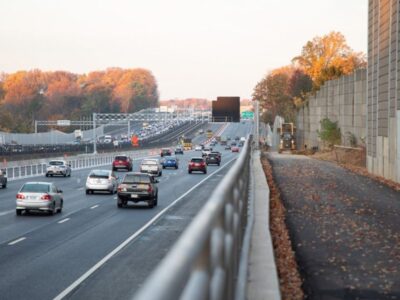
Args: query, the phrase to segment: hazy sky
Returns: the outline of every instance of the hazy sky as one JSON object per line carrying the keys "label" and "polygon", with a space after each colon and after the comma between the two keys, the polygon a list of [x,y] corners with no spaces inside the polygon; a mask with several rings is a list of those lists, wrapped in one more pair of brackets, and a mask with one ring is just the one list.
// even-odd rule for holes
{"label": "hazy sky", "polygon": [[342,32],[346,37],[350,46],[357,51],[367,52],[367,0],[166,0],[0,0],[0,72],[14,72],[22,69],[63,70],[81,73],[113,67],[131,68],[140,67],[151,70],[159,83],[160,99],[197,97],[213,99],[219,95],[229,95],[249,98],[255,85],[269,70],[290,63],[291,58],[299,54],[303,45],[315,36],[325,34],[333,30]]}

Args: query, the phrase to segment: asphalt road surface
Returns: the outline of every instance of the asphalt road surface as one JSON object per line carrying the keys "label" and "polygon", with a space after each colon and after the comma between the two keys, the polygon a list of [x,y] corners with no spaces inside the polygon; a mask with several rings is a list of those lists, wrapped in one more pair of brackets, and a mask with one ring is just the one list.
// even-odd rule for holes
{"label": "asphalt road surface", "polygon": [[281,154],[270,154],[269,158],[272,165],[275,180],[279,187],[287,212],[286,221],[304,282],[303,286],[308,299],[368,299],[372,300],[385,299],[400,299],[400,193],[369,178],[355,174],[332,163],[320,161],[301,156]]}
{"label": "asphalt road surface", "polygon": [[[180,165],[178,170],[164,170],[159,185],[159,205],[151,210],[144,205],[137,204],[124,209],[118,209],[116,203],[116,195],[102,194],[86,195],[84,188],[85,182],[90,169],[73,171],[71,178],[55,178],[37,177],[26,180],[11,181],[6,189],[0,189],[0,299],[51,299],[55,298],[92,299],[130,299],[156,265],[164,256],[190,221],[204,204],[213,190],[236,160],[237,154],[225,150],[220,146],[216,148],[223,153],[221,166],[209,166],[207,174],[187,174],[187,163],[191,157],[201,155],[201,152],[187,151],[183,156],[179,155]],[[62,213],[52,216],[40,213],[19,216],[15,216],[15,195],[25,181],[53,181],[64,191],[64,209]],[[224,132],[233,136],[237,134],[245,136],[251,129],[251,122],[244,124],[231,124]],[[140,161],[135,161],[134,170],[138,170]],[[118,172],[121,178],[124,172]]]}

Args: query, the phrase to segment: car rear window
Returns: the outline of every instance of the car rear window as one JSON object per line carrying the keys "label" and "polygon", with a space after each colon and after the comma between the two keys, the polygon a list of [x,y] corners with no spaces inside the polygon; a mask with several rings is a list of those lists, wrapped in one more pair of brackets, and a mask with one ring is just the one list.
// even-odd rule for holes
{"label": "car rear window", "polygon": [[192,157],[191,162],[199,163],[203,162],[203,159],[199,158],[193,158]]}
{"label": "car rear window", "polygon": [[143,164],[150,165],[157,165],[157,162],[153,160],[145,160],[141,163]]}
{"label": "car rear window", "polygon": [[126,161],[127,159],[127,157],[125,156],[117,156],[116,155],[115,160]]}
{"label": "car rear window", "polygon": [[60,161],[51,161],[50,160],[49,165],[56,166],[64,165],[64,162]]}
{"label": "car rear window", "polygon": [[109,175],[109,172],[107,171],[95,171],[97,172],[93,172],[88,176],[91,178],[101,178],[108,179]]}
{"label": "car rear window", "polygon": [[218,157],[218,155],[214,153],[212,153],[207,156],[211,157]]}
{"label": "car rear window", "polygon": [[21,189],[21,192],[25,192],[40,193],[45,193],[49,192],[49,188],[50,186],[46,184],[28,183],[25,183]]}
{"label": "car rear window", "polygon": [[126,175],[123,181],[123,183],[150,183],[150,178],[149,176],[133,175]]}

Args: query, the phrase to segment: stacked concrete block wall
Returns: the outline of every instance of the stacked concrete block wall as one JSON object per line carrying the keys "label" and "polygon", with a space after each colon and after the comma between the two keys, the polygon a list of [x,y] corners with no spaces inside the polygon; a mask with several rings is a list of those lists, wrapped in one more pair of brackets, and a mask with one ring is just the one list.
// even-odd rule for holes
{"label": "stacked concrete block wall", "polygon": [[324,145],[318,136],[318,131],[321,130],[321,120],[327,118],[332,121],[337,122],[342,134],[342,144],[349,146],[351,145],[349,137],[353,135],[356,139],[358,146],[364,146],[366,138],[366,95],[367,77],[366,70],[360,69],[353,74],[342,77],[338,79],[326,82],[316,94],[308,99],[307,103],[298,111],[297,118],[297,144],[300,149],[307,145],[308,148],[314,147],[323,148]]}
{"label": "stacked concrete block wall", "polygon": [[369,0],[368,70],[367,103],[368,117],[367,126],[368,130],[367,165],[369,171],[378,175],[400,182],[400,75],[400,61],[399,28],[400,12],[399,7],[400,5],[398,0]]}

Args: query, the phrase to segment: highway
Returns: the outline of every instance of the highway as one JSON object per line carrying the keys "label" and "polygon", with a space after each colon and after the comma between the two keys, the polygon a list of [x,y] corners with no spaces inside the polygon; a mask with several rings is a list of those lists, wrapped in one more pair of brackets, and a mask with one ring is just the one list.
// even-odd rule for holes
{"label": "highway", "polygon": [[[86,195],[84,188],[89,169],[74,171],[71,178],[52,178],[40,177],[9,182],[8,189],[0,189],[0,291],[1,299],[91,299],[130,299],[137,289],[167,252],[185,228],[207,200],[212,191],[231,167],[238,154],[223,150],[222,145],[215,148],[222,152],[222,166],[209,166],[207,174],[187,174],[187,165],[190,157],[202,155],[200,152],[188,151],[183,155],[179,155],[180,165],[178,170],[163,170],[163,176],[159,178],[159,205],[151,210],[144,205],[132,205],[128,208],[118,209],[116,203],[116,195],[102,194]],[[15,196],[22,184],[27,181],[54,181],[64,192],[64,209],[62,213],[53,216],[37,213],[16,217],[15,212]],[[230,124],[221,135],[244,136],[251,132],[252,122]],[[195,137],[196,144],[204,141],[205,136]],[[138,171],[140,161],[135,161],[133,169]],[[210,124],[214,130],[220,125]],[[124,172],[118,172],[118,177],[123,177]]]}

